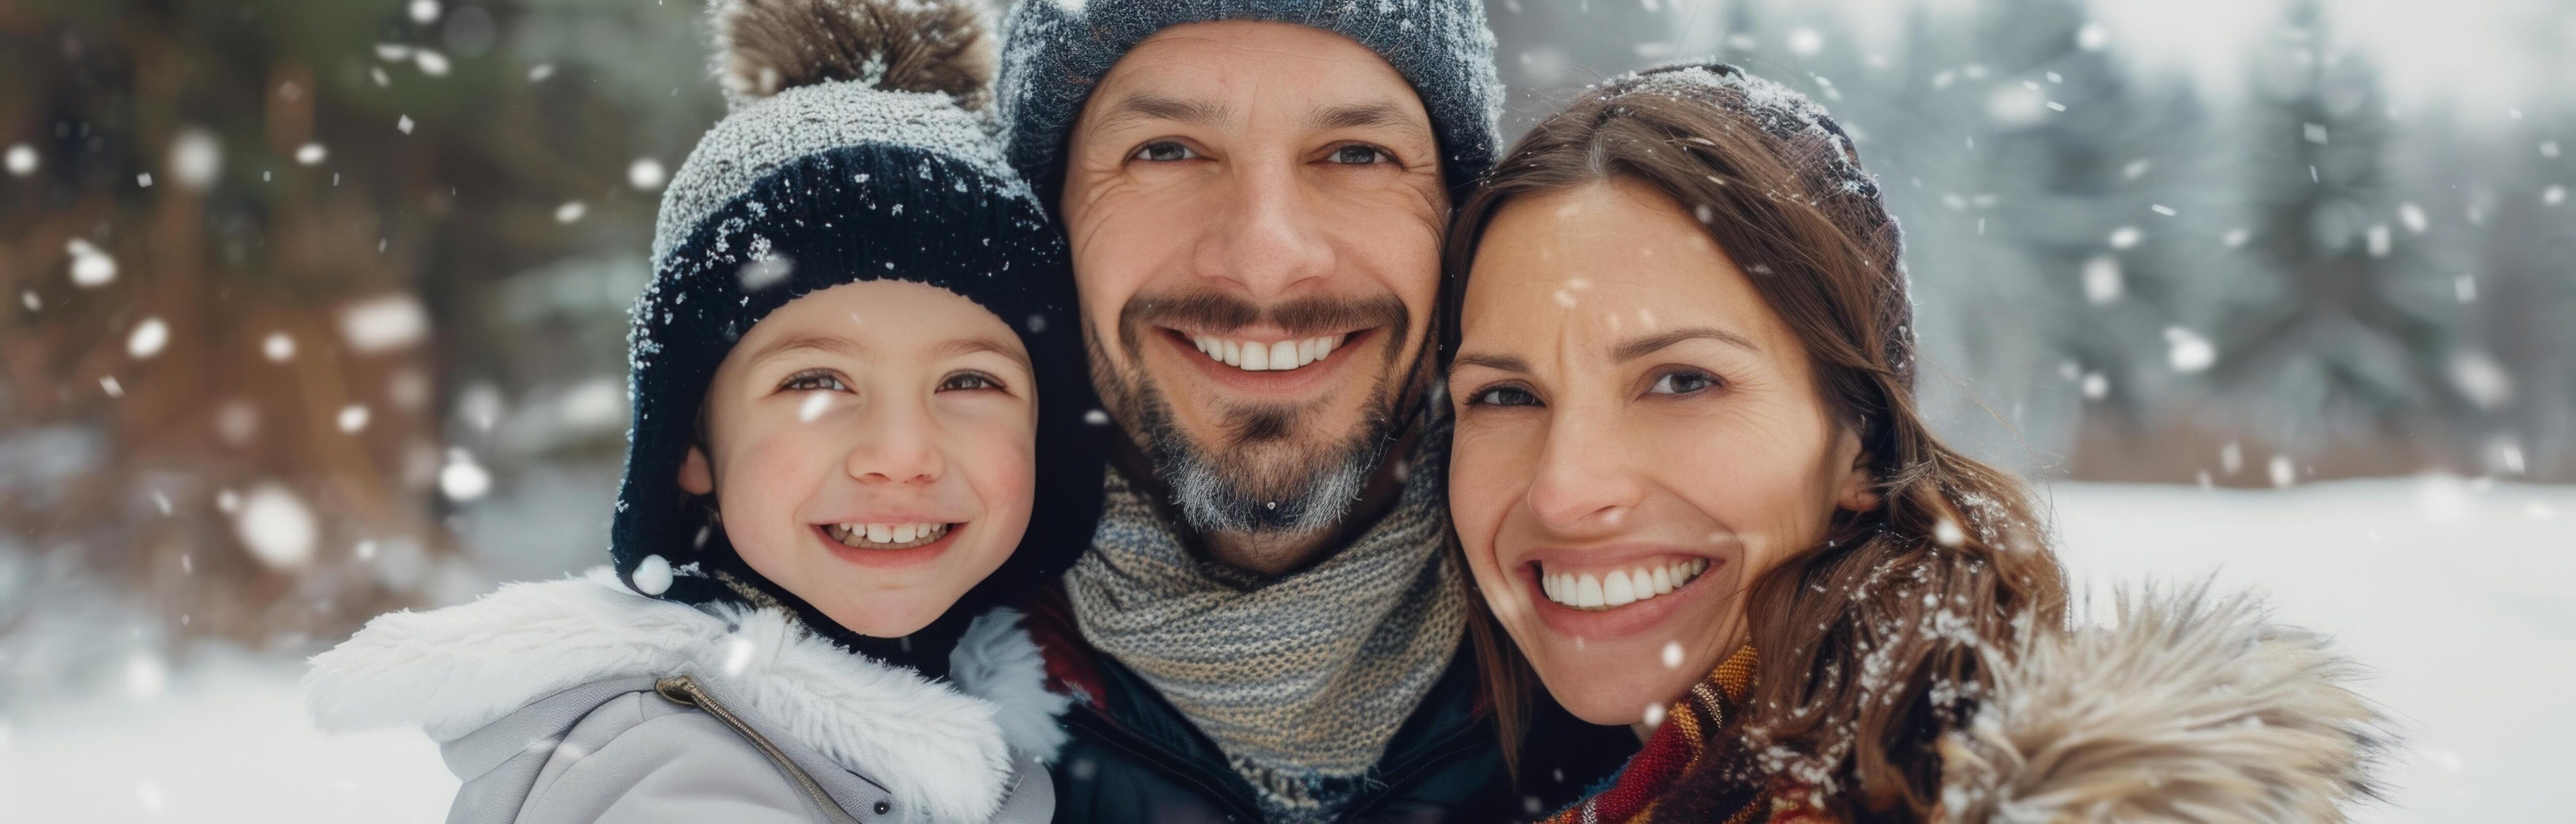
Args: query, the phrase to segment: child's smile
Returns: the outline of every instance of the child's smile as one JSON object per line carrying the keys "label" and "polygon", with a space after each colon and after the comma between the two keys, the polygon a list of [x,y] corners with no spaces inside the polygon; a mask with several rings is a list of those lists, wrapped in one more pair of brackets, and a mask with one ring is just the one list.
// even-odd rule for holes
{"label": "child's smile", "polygon": [[850,631],[877,637],[902,637],[926,625],[1001,565],[1020,543],[1034,498],[1036,399],[1027,349],[1003,321],[966,297],[904,280],[854,282],[800,296],[761,320],[731,350],[708,389],[703,441],[684,464],[679,482],[692,493],[714,495],[724,535],[751,570],[808,602]]}

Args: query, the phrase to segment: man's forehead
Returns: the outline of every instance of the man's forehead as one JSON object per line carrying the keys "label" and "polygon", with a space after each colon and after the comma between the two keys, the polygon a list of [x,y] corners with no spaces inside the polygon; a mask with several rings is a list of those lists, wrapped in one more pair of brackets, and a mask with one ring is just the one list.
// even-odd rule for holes
{"label": "man's forehead", "polygon": [[1428,113],[1412,86],[1379,54],[1340,34],[1297,24],[1254,21],[1221,21],[1172,27],[1146,39],[1114,65],[1087,106],[1084,119],[1101,128],[1145,120],[1172,121],[1212,125],[1239,124],[1256,109],[1266,118],[1284,114],[1323,128],[1428,125]]}

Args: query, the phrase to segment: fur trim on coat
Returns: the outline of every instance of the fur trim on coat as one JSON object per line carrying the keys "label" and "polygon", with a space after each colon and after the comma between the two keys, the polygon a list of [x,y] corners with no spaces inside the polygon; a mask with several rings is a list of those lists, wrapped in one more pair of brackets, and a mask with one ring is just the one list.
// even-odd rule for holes
{"label": "fur trim on coat", "polygon": [[2042,634],[1996,668],[1996,690],[1968,725],[1942,739],[1943,808],[1949,820],[1963,822],[2135,821],[2231,823],[2343,821],[2344,805],[2375,796],[2372,770],[2392,739],[2389,721],[2376,706],[2347,688],[2362,668],[2331,650],[2324,635],[2267,621],[2260,601],[2247,594],[2213,596],[2205,584],[2170,592],[2119,593],[2114,600],[2116,623]]}
{"label": "fur trim on coat", "polygon": [[614,679],[687,674],[723,686],[779,728],[768,732],[791,739],[886,787],[902,803],[931,811],[939,820],[981,820],[1002,800],[1014,770],[1014,750],[1046,761],[1066,737],[1053,721],[1067,701],[1044,691],[1038,650],[1007,609],[977,618],[951,660],[956,683],[970,695],[847,651],[803,630],[780,611],[721,606],[701,608],[644,597],[624,588],[605,568],[572,579],[506,585],[476,602],[428,612],[397,612],[379,616],[347,642],[315,657],[303,683],[316,722],[327,731],[416,724],[441,743],[460,738],[539,699],[581,685]]}

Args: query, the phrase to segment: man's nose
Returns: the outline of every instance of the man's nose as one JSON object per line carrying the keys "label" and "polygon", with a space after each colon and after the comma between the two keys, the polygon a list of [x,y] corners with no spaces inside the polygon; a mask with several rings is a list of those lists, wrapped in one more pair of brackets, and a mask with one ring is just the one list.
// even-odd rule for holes
{"label": "man's nose", "polygon": [[1298,176],[1299,164],[1290,159],[1238,164],[1232,170],[1221,219],[1215,222],[1215,230],[1201,241],[1195,262],[1201,275],[1234,282],[1255,301],[1285,298],[1299,292],[1301,285],[1330,275],[1335,255],[1313,193]]}

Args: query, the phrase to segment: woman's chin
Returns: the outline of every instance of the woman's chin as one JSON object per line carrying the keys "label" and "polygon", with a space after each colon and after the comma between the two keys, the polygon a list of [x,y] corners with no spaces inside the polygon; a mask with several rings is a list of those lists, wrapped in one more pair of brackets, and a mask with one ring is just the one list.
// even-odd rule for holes
{"label": "woman's chin", "polygon": [[1628,645],[1586,644],[1578,651],[1569,638],[1562,646],[1528,657],[1552,697],[1571,714],[1588,723],[1609,726],[1633,726],[1649,714],[1648,707],[1663,707],[1682,697],[1697,680],[1687,667],[1663,665],[1659,649],[1619,649]]}

